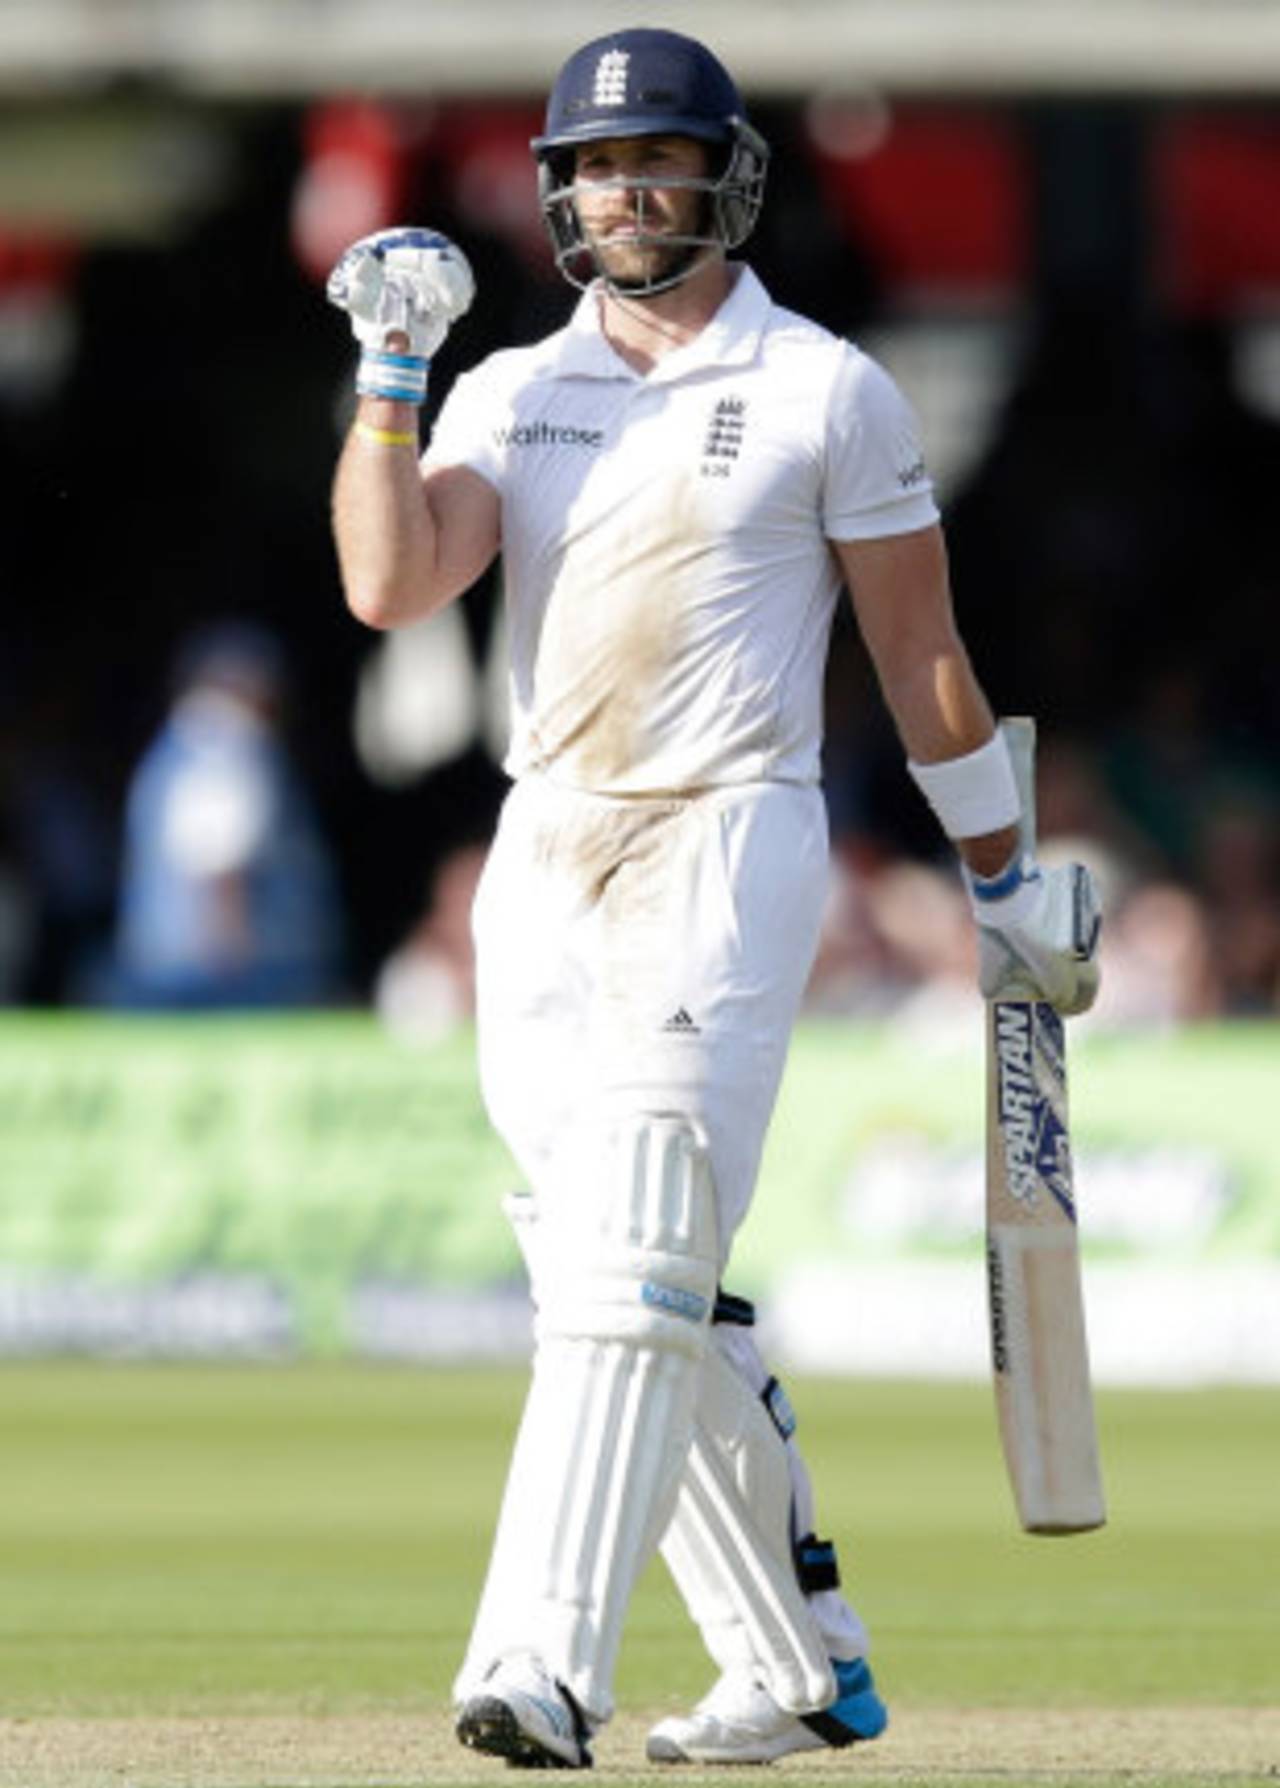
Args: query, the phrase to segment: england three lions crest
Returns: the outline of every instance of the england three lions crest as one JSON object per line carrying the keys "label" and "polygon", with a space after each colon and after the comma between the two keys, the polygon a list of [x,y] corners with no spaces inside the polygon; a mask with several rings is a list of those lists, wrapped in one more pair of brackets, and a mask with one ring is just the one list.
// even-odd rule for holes
{"label": "england three lions crest", "polygon": [[745,434],[747,411],[746,399],[735,396],[725,396],[716,401],[710,415],[702,449],[702,472],[704,476],[728,476],[741,451]]}

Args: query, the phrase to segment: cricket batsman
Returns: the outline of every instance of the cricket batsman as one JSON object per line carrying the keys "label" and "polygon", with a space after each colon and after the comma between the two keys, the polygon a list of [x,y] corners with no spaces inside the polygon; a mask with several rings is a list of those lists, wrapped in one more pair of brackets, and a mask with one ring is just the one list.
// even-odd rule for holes
{"label": "cricket batsman", "polygon": [[535,154],[541,206],[559,269],[582,294],[565,327],[534,346],[496,352],[456,380],[421,459],[417,424],[433,354],[472,300],[472,276],[458,247],[428,228],[400,227],[353,244],[328,287],[360,341],[357,413],[336,472],[333,520],[348,605],[370,627],[409,626],[461,595],[501,553],[511,646],[511,787],[474,907],[480,1071],[488,1111],[529,1187],[508,1201],[536,1303],[535,1359],[486,1582],[455,1694],[461,1742],[523,1766],[589,1767],[592,1736],[613,1713],[613,1674],[628,1603],[641,1566],[660,1545],[720,1675],[698,1706],[652,1730],[647,1755],[658,1763],[748,1763],[876,1738],[888,1719],[870,1671],[866,1628],[842,1593],[833,1545],[819,1537],[790,1405],[757,1350],[751,1305],[720,1290],[735,1234],[748,1210],[792,1028],[814,955],[827,878],[827,830],[819,770],[823,670],[835,604],[847,588],[916,780],[960,851],[980,930],[982,988],[989,996],[1012,977],[1068,1013],[1091,1003],[1097,968],[1074,947],[1073,910],[1092,897],[1083,869],[1044,870],[1017,849],[1018,798],[1007,752],[956,629],[939,520],[912,415],[886,372],[854,346],[777,304],[740,259],[761,207],[769,154],[724,66],[701,43],[667,30],[622,29],[577,50],[555,80]]}

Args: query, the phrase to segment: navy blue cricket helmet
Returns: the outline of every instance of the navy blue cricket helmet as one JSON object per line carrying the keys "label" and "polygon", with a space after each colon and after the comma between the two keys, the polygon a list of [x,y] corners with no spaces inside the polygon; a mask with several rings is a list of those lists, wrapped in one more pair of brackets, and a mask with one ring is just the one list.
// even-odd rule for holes
{"label": "navy blue cricket helmet", "polygon": [[[713,146],[711,169],[706,178],[678,182],[706,193],[706,206],[697,234],[679,239],[686,252],[662,277],[625,287],[643,295],[675,285],[692,271],[709,248],[731,251],[746,241],[760,213],[769,147],[747,120],[739,89],[718,59],[700,42],[669,30],[631,27],[591,41],[575,52],[561,69],[549,96],[544,131],[531,145],[538,167],[540,202],[560,271],[575,285],[584,286],[602,270],[580,224],[574,198],[574,150],[600,139],[660,135],[686,136]],[[635,179],[627,184],[642,188],[647,182]]]}

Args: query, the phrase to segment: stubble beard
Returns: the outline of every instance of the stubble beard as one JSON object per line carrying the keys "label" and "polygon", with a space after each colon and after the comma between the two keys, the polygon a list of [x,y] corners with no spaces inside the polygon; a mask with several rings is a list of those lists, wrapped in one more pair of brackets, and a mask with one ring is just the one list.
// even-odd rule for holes
{"label": "stubble beard", "polygon": [[662,278],[674,268],[684,250],[683,245],[674,245],[658,240],[619,240],[606,237],[595,239],[593,246],[595,257],[606,277],[621,284],[640,283]]}
{"label": "stubble beard", "polygon": [[638,242],[595,238],[591,243],[592,254],[600,274],[616,291],[643,296],[647,288],[660,285],[675,275],[686,276],[706,253],[706,245],[683,240],[673,242],[657,239]]}

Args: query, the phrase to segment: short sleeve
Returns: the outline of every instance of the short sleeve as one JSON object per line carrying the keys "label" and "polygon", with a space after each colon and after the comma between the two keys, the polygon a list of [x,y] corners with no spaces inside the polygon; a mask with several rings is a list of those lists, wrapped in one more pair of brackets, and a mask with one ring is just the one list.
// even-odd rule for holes
{"label": "short sleeve", "polygon": [[421,462],[424,470],[440,466],[466,466],[476,471],[501,492],[503,475],[503,455],[492,393],[477,370],[457,377],[438,415]]}
{"label": "short sleeve", "polygon": [[840,541],[882,537],[922,530],[939,520],[915,415],[890,375],[875,361],[847,343],[833,386],[827,417],[823,529],[828,538]]}

